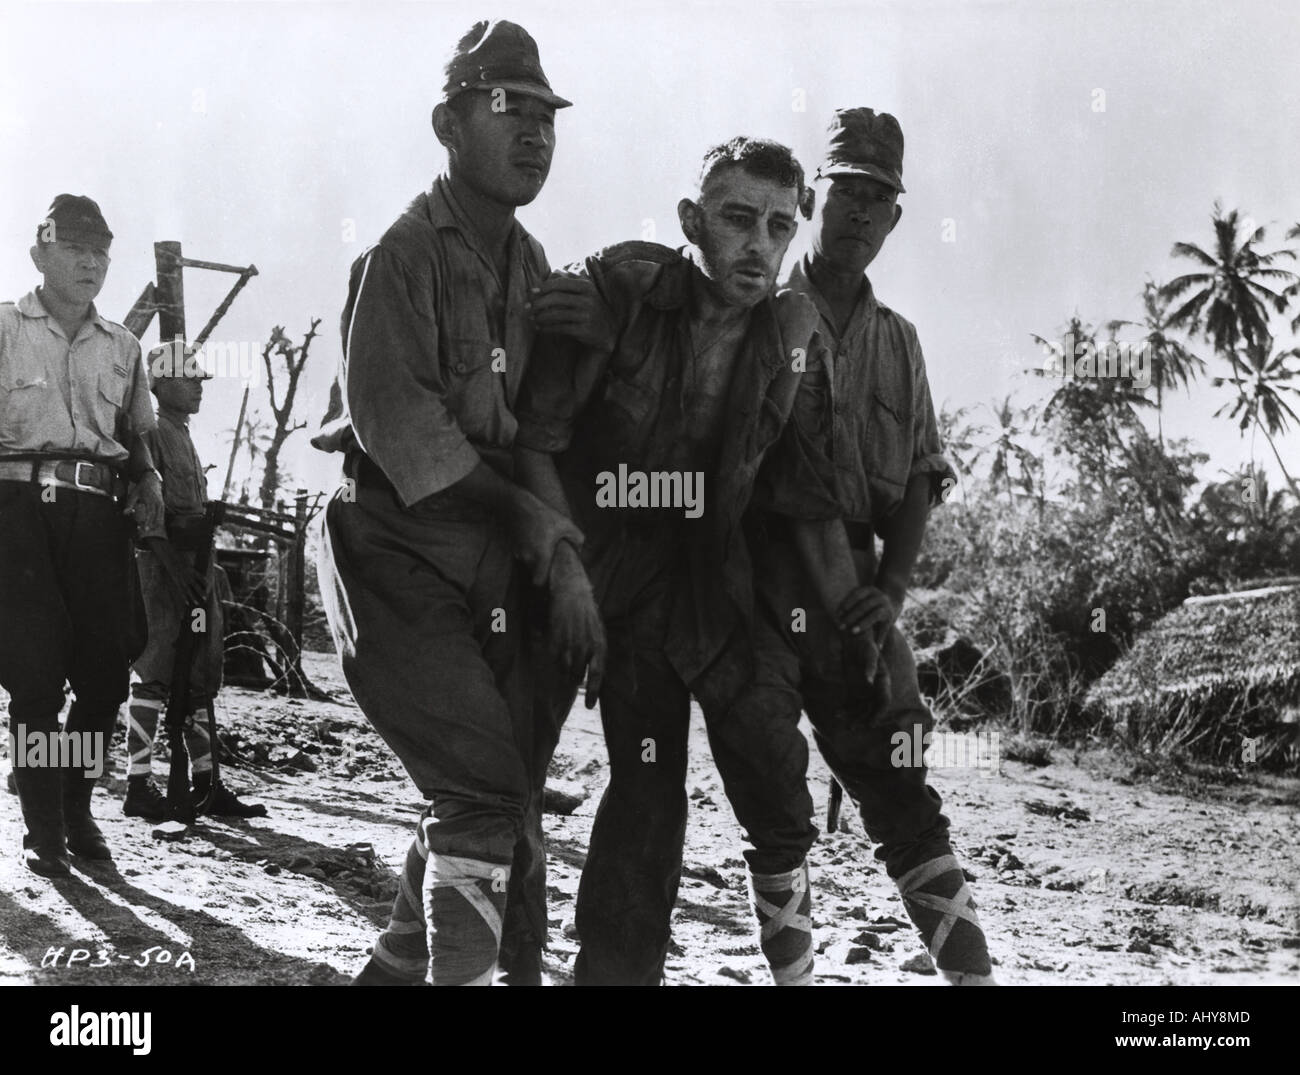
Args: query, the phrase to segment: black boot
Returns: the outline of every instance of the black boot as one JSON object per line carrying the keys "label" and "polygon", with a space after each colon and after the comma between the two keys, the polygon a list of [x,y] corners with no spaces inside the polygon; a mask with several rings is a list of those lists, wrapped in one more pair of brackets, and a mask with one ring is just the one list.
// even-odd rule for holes
{"label": "black boot", "polygon": [[[269,816],[266,807],[261,804],[245,804],[238,799],[235,794],[219,782],[205,811],[209,815],[245,818]],[[206,797],[211,786],[211,772],[194,773],[193,780],[193,802],[197,811]]]}
{"label": "black boot", "polygon": [[61,775],[58,769],[19,767],[13,773],[26,829],[23,840],[26,866],[37,874],[47,877],[70,877],[70,865],[65,837],[61,792]]}
{"label": "black boot", "polygon": [[95,779],[88,779],[82,771],[74,768],[63,772],[63,810],[67,846],[72,853],[88,860],[107,862],[112,861],[111,851],[90,813],[91,798],[95,784]]}
{"label": "black boot", "polygon": [[150,821],[166,821],[172,817],[172,812],[169,804],[148,775],[128,776],[127,792],[123,805],[124,816],[143,818]]}

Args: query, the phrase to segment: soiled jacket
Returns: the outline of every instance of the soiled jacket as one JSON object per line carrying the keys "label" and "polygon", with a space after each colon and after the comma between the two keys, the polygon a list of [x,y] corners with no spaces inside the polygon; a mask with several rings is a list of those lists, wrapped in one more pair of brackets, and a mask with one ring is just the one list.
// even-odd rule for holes
{"label": "soiled jacket", "polygon": [[342,321],[343,353],[339,391],[313,444],[326,451],[362,450],[384,472],[406,507],[465,478],[482,459],[509,477],[516,427],[513,407],[532,344],[533,330],[523,308],[531,290],[550,274],[542,247],[516,222],[509,238],[509,271],[501,280],[473,225],[457,203],[446,178],[440,176],[429,193],[418,196],[381,239],[354,263]]}
{"label": "soiled jacket", "polygon": [[[656,244],[636,242],[614,246],[571,268],[590,276],[618,325],[616,349],[607,355],[551,334],[540,337],[520,396],[518,445],[555,455],[575,519],[587,538],[582,554],[603,612],[616,615],[635,605],[635,595],[665,569],[678,571],[665,651],[686,684],[707,668],[737,626],[747,626],[753,607],[751,569],[740,521],[750,499],[758,468],[787,425],[802,373],[820,362],[816,311],[804,297],[786,291],[754,307],[734,366],[717,448],[697,451],[683,439],[683,376],[693,353],[689,326],[692,277],[699,270],[680,252]],[[705,472],[703,516],[688,519],[680,508],[618,510],[596,506],[596,476],[618,471],[620,465],[642,472],[689,469]]]}
{"label": "soiled jacket", "polygon": [[878,527],[899,507],[909,480],[918,473],[932,475],[932,500],[940,498],[945,480],[956,477],[943,455],[921,347],[913,324],[877,301],[868,281],[842,335],[838,333],[829,307],[809,279],[807,258],[793,267],[785,286],[810,298],[820,314],[820,333],[827,345],[827,379],[805,385],[799,408],[811,414],[821,410],[835,475],[835,483],[845,519]]}

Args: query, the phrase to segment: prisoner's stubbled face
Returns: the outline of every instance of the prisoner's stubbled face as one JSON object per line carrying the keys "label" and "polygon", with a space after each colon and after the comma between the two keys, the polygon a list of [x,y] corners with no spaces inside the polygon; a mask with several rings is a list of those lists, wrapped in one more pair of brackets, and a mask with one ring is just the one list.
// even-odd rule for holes
{"label": "prisoner's stubbled face", "polygon": [[749,308],[771,293],[779,277],[781,263],[797,228],[798,190],[769,178],[754,176],[738,165],[716,170],[706,182],[697,202],[685,198],[679,205],[679,215],[684,235],[699,251],[700,266],[716,296],[728,305]]}

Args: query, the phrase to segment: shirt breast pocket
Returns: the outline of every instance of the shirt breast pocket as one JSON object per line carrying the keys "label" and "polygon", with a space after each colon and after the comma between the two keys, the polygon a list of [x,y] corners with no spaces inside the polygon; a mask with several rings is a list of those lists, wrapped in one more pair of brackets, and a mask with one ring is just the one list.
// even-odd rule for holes
{"label": "shirt breast pocket", "polygon": [[127,390],[127,378],[114,372],[99,374],[95,395],[92,402],[98,432],[103,437],[118,440],[117,432]]}
{"label": "shirt breast pocket", "polygon": [[912,441],[910,416],[901,401],[878,389],[873,394],[871,410],[871,423],[868,441],[871,447],[870,458],[867,462],[871,470],[871,477],[902,490],[906,486],[912,458]]}
{"label": "shirt breast pocket", "polygon": [[497,405],[498,390],[494,385],[494,367],[502,370],[507,359],[504,348],[483,336],[453,336],[448,338],[442,358],[443,374],[449,408],[468,435],[482,434],[491,424]]}
{"label": "shirt breast pocket", "polygon": [[506,357],[504,348],[484,337],[474,336],[454,336],[449,338],[443,360],[444,368],[453,385],[459,379],[470,379],[486,371],[491,372],[494,363],[503,370]]}
{"label": "shirt breast pocket", "polygon": [[51,386],[45,372],[38,363],[24,360],[24,356],[19,352],[9,356],[10,360],[0,366],[0,434],[6,441],[19,443],[38,427],[45,411],[51,406]]}

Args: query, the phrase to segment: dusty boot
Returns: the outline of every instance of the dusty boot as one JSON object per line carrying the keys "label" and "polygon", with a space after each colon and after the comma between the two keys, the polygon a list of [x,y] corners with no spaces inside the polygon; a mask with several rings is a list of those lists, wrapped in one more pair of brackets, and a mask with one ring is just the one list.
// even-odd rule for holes
{"label": "dusty boot", "polygon": [[938,969],[952,985],[995,985],[985,937],[975,912],[975,904],[957,859],[952,854],[925,861],[896,880],[908,912]]}
{"label": "dusty boot", "polygon": [[52,878],[71,876],[70,863],[65,838],[60,771],[56,769],[23,767],[12,771],[25,824],[24,845],[26,866],[39,875]]}
{"label": "dusty boot", "polygon": [[755,910],[761,927],[760,944],[778,986],[811,985],[814,959],[811,920],[811,898],[807,867],[806,862],[792,871],[776,874],[750,874]]}
{"label": "dusty boot", "polygon": [[105,862],[112,861],[112,854],[102,834],[91,815],[90,806],[95,780],[88,779],[80,769],[63,770],[63,791],[62,798],[67,847],[72,853],[88,860]]}
{"label": "dusty boot", "polygon": [[142,818],[152,821],[165,821],[170,819],[172,815],[171,809],[166,799],[154,784],[149,776],[129,776],[127,790],[123,806],[124,816]]}
{"label": "dusty boot", "polygon": [[[263,804],[245,804],[238,799],[235,794],[219,782],[205,812],[210,815],[246,818],[268,816],[268,811]],[[193,777],[193,800],[196,810],[206,797],[211,786],[211,772],[196,772]]]}

